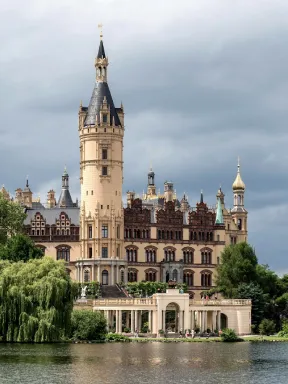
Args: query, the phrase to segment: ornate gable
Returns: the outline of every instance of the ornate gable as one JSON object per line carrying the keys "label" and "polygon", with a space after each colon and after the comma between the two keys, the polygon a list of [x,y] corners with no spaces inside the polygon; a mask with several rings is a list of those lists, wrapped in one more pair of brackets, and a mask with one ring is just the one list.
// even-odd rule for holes
{"label": "ornate gable", "polygon": [[165,208],[163,209],[158,210],[156,214],[157,218],[157,224],[159,224],[162,226],[164,225],[181,226],[183,225],[183,213],[179,210],[175,210],[175,203],[171,201],[165,203]]}
{"label": "ornate gable", "polygon": [[125,208],[124,211],[124,219],[125,225],[142,224],[150,224],[151,213],[149,209],[145,208],[142,207],[142,200],[138,198],[134,200],[133,199],[131,206],[131,208]]}

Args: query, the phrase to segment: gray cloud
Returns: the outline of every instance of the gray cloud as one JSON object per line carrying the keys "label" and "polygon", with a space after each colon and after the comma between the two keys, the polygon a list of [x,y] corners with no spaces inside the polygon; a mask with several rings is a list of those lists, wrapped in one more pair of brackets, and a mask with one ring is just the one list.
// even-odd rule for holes
{"label": "gray cloud", "polygon": [[0,72],[1,146],[0,159],[2,166],[1,181],[12,191],[23,184],[28,173],[32,190],[44,200],[50,187],[60,191],[62,170],[66,163],[71,177],[71,188],[74,198],[79,195],[79,145],[77,127],[77,114],[80,101],[88,105],[95,78],[93,63],[98,46],[97,23],[104,21],[104,44],[110,60],[109,75],[110,88],[116,105],[123,101],[126,115],[124,191],[133,189],[141,194],[146,187],[146,175],[151,162],[156,173],[157,186],[162,189],[165,179],[173,180],[179,197],[185,190],[194,205],[199,198],[200,189],[204,190],[206,200],[211,205],[215,203],[215,195],[220,183],[225,193],[228,207],[232,204],[231,185],[236,175],[237,155],[241,157],[242,173],[246,186],[246,205],[249,212],[250,241],[255,245],[260,261],[269,264],[280,273],[288,268],[287,264],[283,259],[286,221],[288,205],[286,199],[288,162],[286,125],[287,119],[288,84],[286,80],[288,30],[286,19],[288,5],[284,0],[271,2],[253,1],[204,0],[200,2],[181,0],[176,3],[158,0],[113,0],[86,0],[85,7],[75,0],[26,1],[23,9],[19,0],[3,5],[0,16],[0,34],[6,38],[1,40]]}

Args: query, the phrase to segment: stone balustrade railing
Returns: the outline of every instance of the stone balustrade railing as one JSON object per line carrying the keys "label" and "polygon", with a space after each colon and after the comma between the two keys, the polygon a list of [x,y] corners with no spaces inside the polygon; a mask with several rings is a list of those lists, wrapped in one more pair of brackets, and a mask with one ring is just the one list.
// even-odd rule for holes
{"label": "stone balustrade railing", "polygon": [[[100,306],[106,307],[115,306],[123,306],[127,305],[132,306],[137,305],[139,306],[156,305],[156,300],[153,298],[121,298],[117,299],[98,299],[93,301],[93,306],[99,307]],[[251,300],[245,299],[234,299],[212,300],[208,300],[204,299],[202,300],[189,300],[189,305],[202,306],[240,306],[251,305]]]}
{"label": "stone balustrade railing", "polygon": [[121,298],[117,299],[100,299],[94,300],[93,305],[96,306],[112,306],[117,305],[115,306],[122,305],[120,306],[131,305],[144,305],[142,306],[149,305],[156,305],[156,303],[155,299],[151,298]]}
{"label": "stone balustrade railing", "polygon": [[249,299],[225,299],[219,300],[207,299],[203,299],[201,300],[189,300],[189,304],[191,305],[195,305],[200,306],[198,305],[205,306],[240,306],[251,305],[251,300]]}

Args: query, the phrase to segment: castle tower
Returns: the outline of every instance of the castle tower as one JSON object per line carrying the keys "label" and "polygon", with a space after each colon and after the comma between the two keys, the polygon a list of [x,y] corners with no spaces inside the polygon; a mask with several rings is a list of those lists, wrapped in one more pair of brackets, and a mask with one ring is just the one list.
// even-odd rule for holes
{"label": "castle tower", "polygon": [[33,195],[31,190],[30,189],[29,184],[28,177],[27,175],[26,184],[26,185],[22,193],[22,204],[27,207],[32,208],[32,195]]}
{"label": "castle tower", "polygon": [[188,212],[189,208],[189,204],[188,199],[185,193],[185,191],[183,197],[181,200],[181,206],[180,210],[183,212]]}
{"label": "castle tower", "polygon": [[49,190],[47,194],[47,200],[46,207],[50,209],[55,207],[56,206],[55,191],[53,190]]}
{"label": "castle tower", "polygon": [[173,201],[174,195],[174,187],[172,182],[166,181],[164,184],[164,197],[166,202],[171,201]]}
{"label": "castle tower", "polygon": [[238,241],[247,241],[247,211],[244,206],[245,185],[241,177],[240,170],[240,161],[238,157],[237,174],[235,180],[232,186],[234,198],[234,205],[231,211],[233,219],[238,229],[238,234],[240,235]]}
{"label": "castle tower", "polygon": [[[124,115],[123,105],[119,108],[115,108],[108,84],[108,74],[107,70],[109,63],[105,51],[101,32],[98,54],[95,60],[96,80],[88,108],[80,105],[79,115],[80,163],[81,205],[80,219],[81,231],[80,235],[81,251],[79,264],[81,272],[81,261],[90,259],[89,264],[94,260],[91,273],[92,279],[96,280],[103,284],[113,284],[123,279],[123,268],[127,268],[124,259],[124,219],[122,203],[123,161]],[[82,281],[83,277],[81,275],[78,280]]]}
{"label": "castle tower", "polygon": [[62,188],[58,203],[58,207],[63,208],[69,208],[74,206],[69,189],[69,176],[66,168],[65,166],[62,176]]}
{"label": "castle tower", "polygon": [[148,196],[156,196],[155,176],[155,174],[152,169],[152,167],[151,167],[149,172],[148,175],[147,193]]}

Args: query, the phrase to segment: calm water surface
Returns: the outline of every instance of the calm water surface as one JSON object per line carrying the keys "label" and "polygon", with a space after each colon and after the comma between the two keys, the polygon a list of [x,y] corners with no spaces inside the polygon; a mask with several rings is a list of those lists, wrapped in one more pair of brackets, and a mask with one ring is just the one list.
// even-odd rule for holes
{"label": "calm water surface", "polygon": [[257,344],[243,343],[230,344],[218,343],[147,343],[111,344],[38,345],[0,345],[0,383],[26,384],[57,384],[128,383],[132,384],[157,383],[173,383],[182,384],[187,383],[248,384],[288,384],[288,343],[261,343]]}

